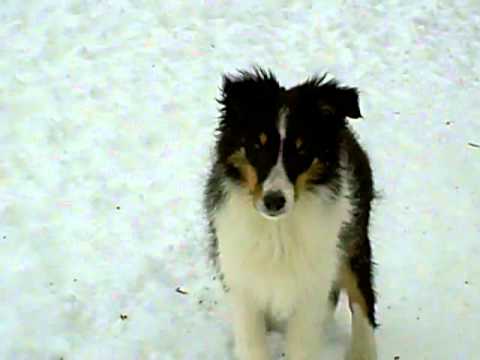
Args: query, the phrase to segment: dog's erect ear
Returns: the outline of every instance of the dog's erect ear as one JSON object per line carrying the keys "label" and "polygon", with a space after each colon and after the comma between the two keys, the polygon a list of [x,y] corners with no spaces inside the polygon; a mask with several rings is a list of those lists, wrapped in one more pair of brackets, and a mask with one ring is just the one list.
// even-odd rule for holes
{"label": "dog's erect ear", "polygon": [[250,71],[238,71],[238,75],[224,75],[221,90],[221,98],[217,101],[226,108],[232,107],[234,108],[246,102],[250,105],[263,101],[268,101],[278,93],[279,89],[279,85],[272,72],[263,69],[259,67],[255,67]]}
{"label": "dog's erect ear", "polygon": [[221,97],[216,101],[221,105],[225,106],[227,105],[227,101],[230,96],[229,95],[232,91],[232,87],[234,86],[234,82],[235,80],[231,78],[227,75],[223,75],[222,80],[222,86],[220,87]]}
{"label": "dog's erect ear", "polygon": [[[227,118],[231,122],[232,120],[237,118],[238,111],[240,107],[239,101],[242,97],[242,91],[241,80],[237,78],[227,75],[223,75],[222,80],[222,85],[220,89],[220,98],[216,101],[222,106],[221,111],[223,119],[225,125]],[[227,117],[227,113],[230,115]]]}
{"label": "dog's erect ear", "polygon": [[226,74],[224,74],[222,78],[222,85],[221,87],[222,99],[225,100],[229,97],[230,97],[234,96],[236,91],[239,90],[239,83],[243,80],[238,77],[234,77],[230,75]]}

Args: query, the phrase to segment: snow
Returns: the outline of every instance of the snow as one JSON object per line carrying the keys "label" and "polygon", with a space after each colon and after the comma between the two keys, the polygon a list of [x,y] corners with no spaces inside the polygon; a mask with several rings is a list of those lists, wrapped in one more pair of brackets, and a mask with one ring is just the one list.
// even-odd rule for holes
{"label": "snow", "polygon": [[[0,339],[0,359],[232,359],[229,308],[205,256],[206,234],[200,199],[218,114],[216,101],[221,73],[258,64],[273,70],[284,85],[289,87],[314,73],[328,71],[346,84],[360,87],[363,120],[351,121],[372,158],[378,188],[383,196],[374,210],[372,232],[377,268],[379,330],[377,334],[380,359],[475,359],[480,340],[480,272],[479,257],[480,149],[467,143],[480,144],[479,76],[480,40],[480,6],[473,1],[354,1],[330,2],[252,1],[54,0],[20,1],[4,0],[0,9]],[[341,359],[349,336],[348,315],[344,301],[329,335],[328,359]],[[273,335],[272,346],[278,358],[281,353],[281,338]],[[176,292],[178,286],[188,294]]]}

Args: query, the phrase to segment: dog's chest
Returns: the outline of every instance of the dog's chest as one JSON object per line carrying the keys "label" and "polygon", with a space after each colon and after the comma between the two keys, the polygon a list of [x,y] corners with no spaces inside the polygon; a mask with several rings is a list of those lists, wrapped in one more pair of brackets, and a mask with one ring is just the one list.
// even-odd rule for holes
{"label": "dog's chest", "polygon": [[221,270],[224,274],[227,285],[249,294],[265,309],[270,311],[277,317],[287,317],[294,309],[296,304],[305,297],[326,294],[334,278],[337,260],[337,244],[338,232],[347,214],[341,205],[322,206],[320,202],[300,202],[289,217],[277,221],[273,221],[262,218],[245,199],[234,195],[217,214],[215,223],[217,231]]}

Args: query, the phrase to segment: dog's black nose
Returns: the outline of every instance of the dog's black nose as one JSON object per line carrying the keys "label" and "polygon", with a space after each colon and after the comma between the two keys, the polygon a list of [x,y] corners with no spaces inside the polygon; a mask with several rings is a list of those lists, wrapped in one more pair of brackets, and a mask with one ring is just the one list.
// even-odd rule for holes
{"label": "dog's black nose", "polygon": [[273,213],[278,212],[283,208],[286,202],[286,200],[282,192],[280,191],[273,191],[265,194],[263,201],[264,201],[265,208],[269,211]]}

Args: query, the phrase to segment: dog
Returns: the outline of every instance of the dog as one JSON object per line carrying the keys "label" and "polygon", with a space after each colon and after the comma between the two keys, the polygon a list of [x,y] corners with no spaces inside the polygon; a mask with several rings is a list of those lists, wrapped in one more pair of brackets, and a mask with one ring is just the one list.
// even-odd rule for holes
{"label": "dog", "polygon": [[281,329],[285,331],[287,360],[307,360],[321,358],[322,343],[321,328],[332,317],[342,289],[347,293],[352,317],[352,336],[345,358],[357,360],[376,360],[377,356],[374,334],[376,295],[373,286],[373,261],[368,231],[371,208],[375,195],[370,161],[347,122],[347,118],[361,118],[358,89],[339,85],[337,80],[316,75],[289,89],[282,87],[270,70],[256,67],[224,76],[219,101],[221,106],[212,166],[205,186],[204,201],[210,232],[210,256],[217,268],[232,305],[235,353],[239,360],[268,360],[267,336],[269,330]]}

